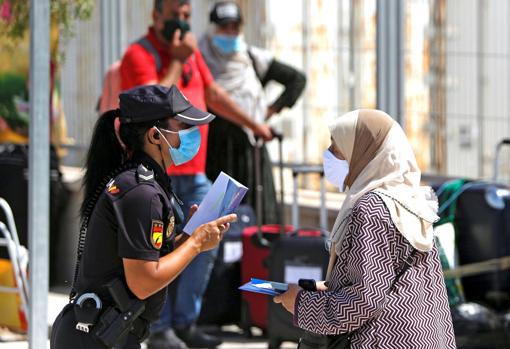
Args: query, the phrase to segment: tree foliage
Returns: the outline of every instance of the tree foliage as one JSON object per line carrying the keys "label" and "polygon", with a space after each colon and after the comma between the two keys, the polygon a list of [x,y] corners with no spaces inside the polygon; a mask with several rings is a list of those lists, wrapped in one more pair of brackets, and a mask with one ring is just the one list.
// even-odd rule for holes
{"label": "tree foliage", "polygon": [[[23,39],[29,28],[30,24],[30,2],[38,0],[0,0],[0,38],[4,37],[9,39],[13,43]],[[50,0],[50,9],[52,25],[56,25],[59,27],[60,37],[64,41],[73,35],[74,24],[76,20],[84,20],[90,18],[95,2],[94,0]]]}

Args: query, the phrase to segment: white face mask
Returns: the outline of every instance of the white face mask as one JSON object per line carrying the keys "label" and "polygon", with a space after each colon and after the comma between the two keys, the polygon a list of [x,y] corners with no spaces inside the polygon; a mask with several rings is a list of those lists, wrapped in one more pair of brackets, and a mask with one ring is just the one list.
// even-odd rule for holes
{"label": "white face mask", "polygon": [[330,150],[325,150],[323,154],[323,163],[324,173],[326,178],[330,183],[339,188],[342,193],[344,186],[344,181],[349,171],[349,165],[347,161],[338,159]]}

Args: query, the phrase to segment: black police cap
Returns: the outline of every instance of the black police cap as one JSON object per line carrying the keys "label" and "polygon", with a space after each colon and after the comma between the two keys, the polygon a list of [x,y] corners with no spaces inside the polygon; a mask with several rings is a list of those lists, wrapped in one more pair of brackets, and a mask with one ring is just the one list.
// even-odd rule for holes
{"label": "black police cap", "polygon": [[213,7],[210,13],[210,21],[219,25],[222,25],[231,22],[242,22],[242,16],[240,8],[235,2],[231,1],[223,1],[221,2],[217,2]]}
{"label": "black police cap", "polygon": [[144,122],[172,117],[184,123],[191,125],[199,125],[208,123],[216,117],[213,114],[199,110],[193,106],[174,84],[169,88],[159,85],[145,85],[122,92],[119,96],[121,114],[120,121],[124,123],[133,123]]}

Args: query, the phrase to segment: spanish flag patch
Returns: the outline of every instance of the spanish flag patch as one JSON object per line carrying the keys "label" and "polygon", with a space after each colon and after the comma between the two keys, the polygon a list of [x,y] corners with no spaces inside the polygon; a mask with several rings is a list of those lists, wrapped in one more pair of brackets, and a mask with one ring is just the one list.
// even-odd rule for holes
{"label": "spanish flag patch", "polygon": [[158,249],[158,251],[161,247],[163,242],[163,229],[164,225],[162,221],[156,220],[152,220],[151,235],[151,242],[154,248]]}

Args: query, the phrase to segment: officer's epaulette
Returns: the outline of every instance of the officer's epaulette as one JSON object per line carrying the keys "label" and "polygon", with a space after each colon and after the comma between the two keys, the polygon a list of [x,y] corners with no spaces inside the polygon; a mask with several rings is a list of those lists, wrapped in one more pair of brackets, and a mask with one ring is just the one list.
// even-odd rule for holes
{"label": "officer's epaulette", "polygon": [[146,167],[142,164],[140,164],[137,169],[136,172],[136,178],[138,182],[153,182],[154,180],[154,171],[151,170]]}

